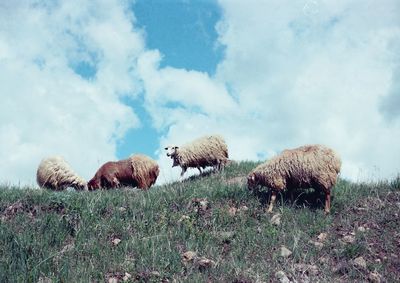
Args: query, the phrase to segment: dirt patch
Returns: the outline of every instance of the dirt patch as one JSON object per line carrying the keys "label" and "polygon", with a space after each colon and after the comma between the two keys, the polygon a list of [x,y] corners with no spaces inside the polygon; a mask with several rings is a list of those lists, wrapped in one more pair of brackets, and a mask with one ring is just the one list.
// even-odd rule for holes
{"label": "dirt patch", "polygon": [[193,198],[189,203],[187,206],[187,210],[197,213],[198,216],[209,217],[211,216],[211,208],[212,210],[211,203],[206,199],[208,198]]}
{"label": "dirt patch", "polygon": [[31,218],[35,218],[39,211],[47,212],[55,212],[60,214],[64,214],[65,210],[65,206],[61,203],[53,203],[44,206],[27,204],[22,202],[23,201],[17,201],[6,208],[1,214],[0,219],[3,221],[7,221],[15,217],[19,214],[25,214],[29,217]]}
{"label": "dirt patch", "polygon": [[246,183],[246,176],[240,176],[236,177],[230,178],[226,180],[225,179],[225,184],[230,185],[235,185],[244,186]]}
{"label": "dirt patch", "polygon": [[[334,239],[340,240],[351,236],[353,240],[352,242],[343,241],[343,249],[342,258],[332,259],[334,266],[348,266],[357,257],[362,256],[366,262],[366,269],[356,268],[368,279],[378,266],[382,266],[382,277],[399,282],[400,278],[400,233],[398,227],[400,227],[400,212],[398,204],[400,203],[400,192],[392,192],[383,196],[375,197],[367,197],[356,202],[354,206],[348,208],[335,218],[335,223],[330,232]],[[339,274],[346,277],[349,268],[337,268]],[[348,263],[344,264],[342,260],[346,260]],[[346,218],[342,217],[346,214]]]}

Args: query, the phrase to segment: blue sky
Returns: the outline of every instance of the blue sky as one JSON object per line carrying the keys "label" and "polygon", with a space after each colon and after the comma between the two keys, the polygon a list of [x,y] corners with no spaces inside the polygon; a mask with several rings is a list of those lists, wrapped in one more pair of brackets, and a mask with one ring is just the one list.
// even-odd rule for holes
{"label": "blue sky", "polygon": [[40,160],[51,155],[62,155],[83,178],[90,179],[102,163],[123,158],[135,153],[144,153],[155,159],[161,167],[159,183],[176,180],[180,174],[162,150],[165,145],[181,145],[203,135],[217,133],[224,137],[228,145],[230,158],[234,160],[265,160],[285,149],[307,144],[321,143],[334,148],[342,157],[342,176],[354,180],[366,180],[392,177],[400,173],[400,85],[399,81],[400,5],[398,0],[355,0],[333,1],[311,0],[220,0],[216,1],[160,0],[90,0],[0,1],[0,182],[35,184],[35,173]]}
{"label": "blue sky", "polygon": [[[163,55],[160,67],[166,66],[204,72],[211,75],[215,73],[216,66],[223,56],[223,47],[217,43],[217,33],[215,27],[221,16],[221,10],[215,1],[190,1],[178,0],[174,1],[148,0],[138,0],[131,6],[136,18],[136,25],[144,31],[147,48],[159,50]],[[133,108],[141,121],[141,128],[130,130],[118,144],[117,153],[118,158],[124,158],[135,152],[142,152],[156,159],[156,152],[159,147],[159,137],[161,133],[154,128],[151,117],[143,106],[143,94],[136,100],[126,100],[127,104]]]}
{"label": "blue sky", "polygon": [[216,2],[210,0],[200,1],[171,0],[167,1],[154,0],[140,0],[135,2],[132,8],[137,20],[137,25],[145,30],[146,34],[145,38],[148,49],[158,49],[163,55],[163,59],[161,63],[161,67],[169,66],[176,68],[192,69],[198,71],[213,74],[218,63],[222,59],[223,53],[223,47],[217,43],[217,39],[218,35],[215,26],[220,19],[222,14],[221,9]]}

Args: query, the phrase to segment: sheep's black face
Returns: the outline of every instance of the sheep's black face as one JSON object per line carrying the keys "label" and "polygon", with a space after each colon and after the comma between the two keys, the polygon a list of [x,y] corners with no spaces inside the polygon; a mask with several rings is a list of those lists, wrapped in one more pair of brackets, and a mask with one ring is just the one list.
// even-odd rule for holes
{"label": "sheep's black face", "polygon": [[75,189],[80,190],[88,191],[86,190],[88,190],[88,186],[85,182],[85,184],[79,183],[80,184],[75,184]]}
{"label": "sheep's black face", "polygon": [[100,187],[100,182],[95,179],[93,179],[89,181],[87,185],[89,191],[96,190],[94,189],[99,189]]}
{"label": "sheep's black face", "polygon": [[251,173],[247,178],[248,189],[250,190],[254,190],[257,186],[258,185],[255,174],[253,173]]}

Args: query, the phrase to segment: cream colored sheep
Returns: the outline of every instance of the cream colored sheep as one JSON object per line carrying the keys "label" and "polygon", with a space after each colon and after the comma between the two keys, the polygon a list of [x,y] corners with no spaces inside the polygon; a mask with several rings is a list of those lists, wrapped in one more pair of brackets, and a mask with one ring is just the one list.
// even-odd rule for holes
{"label": "cream colored sheep", "polygon": [[222,170],[228,161],[228,151],[227,146],[223,138],[217,134],[212,136],[204,136],[180,147],[176,146],[169,146],[164,148],[167,150],[167,156],[174,160],[172,167],[179,166],[182,168],[181,175],[182,177],[188,168],[196,168],[202,173],[201,169],[210,166],[217,170]]}
{"label": "cream colored sheep", "polygon": [[75,173],[63,157],[59,156],[53,156],[44,159],[41,161],[37,170],[37,182],[40,187],[58,191],[63,190],[69,187],[72,187],[78,190],[87,190],[87,185],[86,181]]}
{"label": "cream colored sheep", "polygon": [[141,154],[131,156],[127,159],[118,161],[111,161],[106,163],[100,167],[93,178],[89,181],[88,186],[90,190],[102,188],[117,188],[121,186],[126,186],[137,187],[144,190],[148,189],[155,183],[159,173],[159,166],[153,159]]}
{"label": "cream colored sheep", "polygon": [[259,185],[269,187],[272,191],[271,201],[269,205],[268,212],[272,212],[273,207],[276,197],[277,192],[286,189],[290,190],[297,188],[313,188],[325,191],[325,212],[329,214],[330,208],[330,193],[332,188],[336,183],[341,166],[341,158],[331,149],[322,145],[306,145],[295,149],[285,150],[279,155],[256,167],[248,176],[248,188],[251,190]]}

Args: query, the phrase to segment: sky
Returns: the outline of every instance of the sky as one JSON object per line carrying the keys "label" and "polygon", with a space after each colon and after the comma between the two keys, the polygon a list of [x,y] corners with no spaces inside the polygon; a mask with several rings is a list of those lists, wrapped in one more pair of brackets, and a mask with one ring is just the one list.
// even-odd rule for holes
{"label": "sky", "polygon": [[158,184],[178,179],[180,169],[173,168],[163,149],[166,145],[181,145],[203,135],[221,134],[227,142],[230,158],[234,160],[266,160],[285,149],[307,144],[324,144],[336,150],[342,158],[342,177],[356,181],[367,181],[398,176],[400,168],[400,2],[396,0],[300,0],[280,1],[254,0],[245,1],[227,0],[210,1],[166,0],[21,1],[0,1],[0,161],[0,183],[35,185],[36,171],[40,160],[51,155],[62,155],[75,171],[86,179],[90,179],[103,162],[125,158],[136,153],[143,153],[157,160],[161,168]]}

